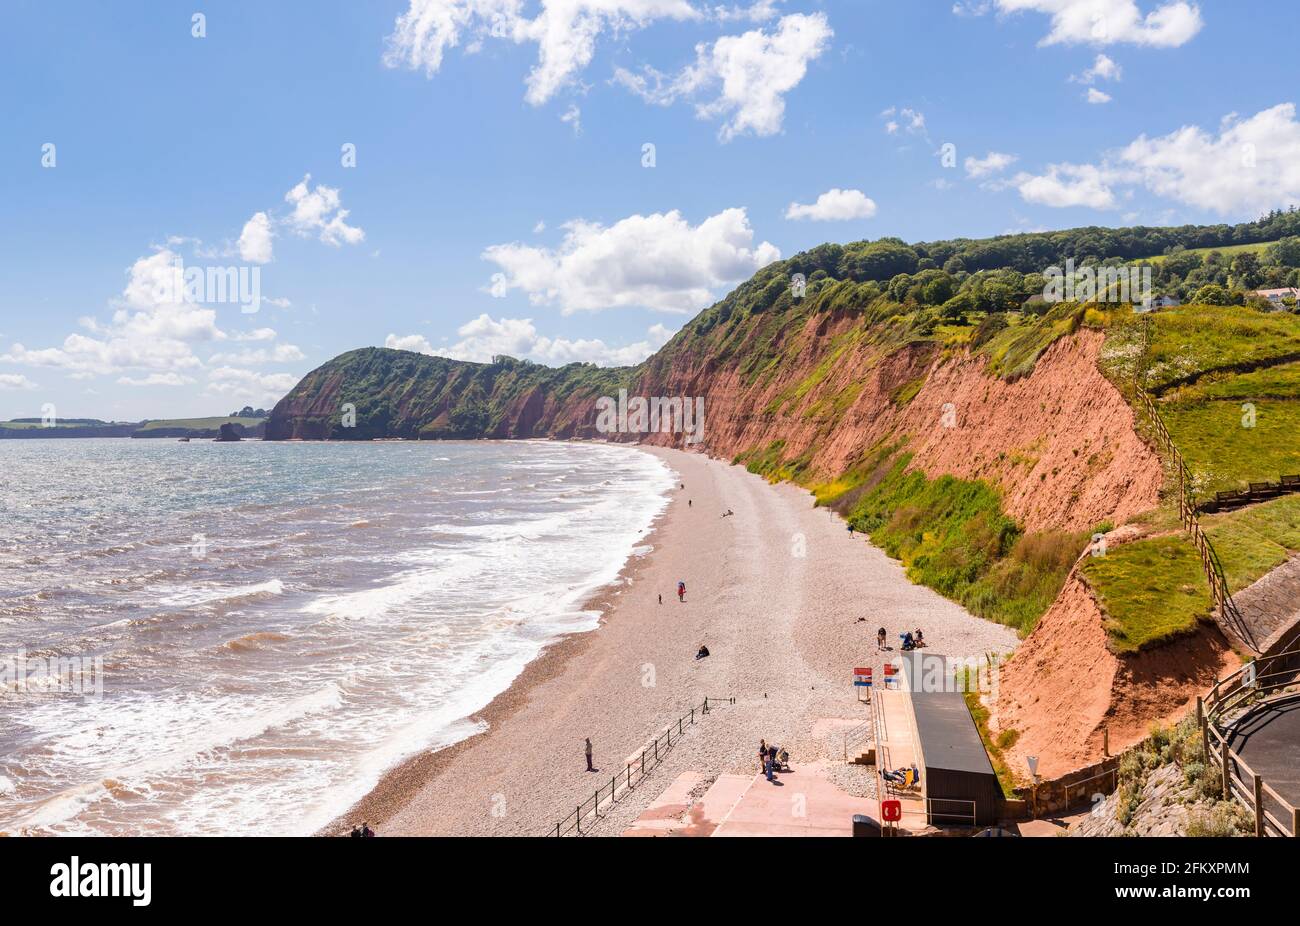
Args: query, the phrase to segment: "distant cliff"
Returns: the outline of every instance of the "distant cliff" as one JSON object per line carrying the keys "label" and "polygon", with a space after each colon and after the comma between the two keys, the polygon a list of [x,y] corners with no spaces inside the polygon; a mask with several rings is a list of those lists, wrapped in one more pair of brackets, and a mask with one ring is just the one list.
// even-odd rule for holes
{"label": "distant cliff", "polygon": [[586,363],[554,368],[504,357],[491,364],[470,363],[383,348],[365,348],[344,353],[308,374],[272,411],[266,427],[266,439],[324,439],[365,440],[377,438],[438,439],[473,438],[596,437],[594,407],[596,399],[631,383],[632,369],[602,369]]}

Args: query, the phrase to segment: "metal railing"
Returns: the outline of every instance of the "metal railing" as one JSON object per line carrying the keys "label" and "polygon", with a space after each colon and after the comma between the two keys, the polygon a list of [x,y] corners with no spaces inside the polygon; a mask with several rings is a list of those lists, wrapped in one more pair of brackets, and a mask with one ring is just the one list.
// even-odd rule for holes
{"label": "metal railing", "polygon": [[1300,652],[1298,648],[1259,658],[1219,680],[1204,698],[1198,698],[1197,714],[1202,733],[1203,759],[1207,768],[1216,769],[1221,777],[1224,799],[1236,801],[1254,816],[1256,837],[1275,836],[1294,837],[1300,834],[1300,810],[1281,795],[1231,747],[1232,734],[1239,725],[1257,714],[1257,709],[1300,698],[1300,673],[1291,662]]}
{"label": "metal railing", "polygon": [[1066,785],[1063,790],[1063,798],[1066,809],[1075,806],[1071,801],[1070,794],[1072,789],[1084,789],[1093,782],[1105,779],[1109,779],[1110,788],[1109,792],[1091,788],[1085,790],[1090,801],[1093,795],[1110,793],[1117,789],[1118,781],[1118,766],[1117,764],[1108,769],[1105,769],[1091,776]]}
{"label": "metal railing", "polygon": [[687,729],[717,706],[735,704],[735,697],[714,698],[705,697],[701,705],[693,707],[671,724],[648,745],[644,748],[635,760],[625,763],[625,768],[612,776],[610,782],[595,789],[593,797],[578,804],[574,811],[555,824],[545,835],[560,837],[572,832],[583,836],[583,820],[593,815],[599,818],[601,806],[612,807],[620,797],[632,789],[662,762],[673,745],[685,734]]}
{"label": "metal railing", "polygon": [[1213,597],[1213,604],[1221,626],[1235,636],[1252,651],[1259,652],[1258,643],[1230,593],[1221,562],[1213,546],[1199,523],[1199,510],[1194,496],[1192,476],[1183,456],[1174,443],[1153,399],[1146,388],[1147,356],[1150,346],[1151,317],[1145,316],[1141,325],[1141,347],[1134,371],[1134,391],[1147,413],[1163,448],[1171,460],[1178,478],[1178,505],[1180,522],[1197,551]]}
{"label": "metal railing", "polygon": [[846,763],[850,762],[849,755],[850,744],[855,747],[863,741],[875,739],[874,707],[871,715],[868,719],[847,731],[843,737],[843,749],[844,759]]}

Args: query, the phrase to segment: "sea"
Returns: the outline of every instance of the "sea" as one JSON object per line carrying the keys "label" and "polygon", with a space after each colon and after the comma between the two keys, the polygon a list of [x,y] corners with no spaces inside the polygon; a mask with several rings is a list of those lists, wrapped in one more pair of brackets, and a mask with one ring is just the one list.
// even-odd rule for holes
{"label": "sea", "polygon": [[567,633],[595,629],[600,615],[587,606],[596,590],[615,581],[630,558],[649,552],[648,534],[676,479],[661,459],[629,446],[558,442],[182,442],[160,439],[0,440],[0,832],[85,835],[162,834],[294,835],[315,833],[371,790],[385,771],[412,755],[451,744],[480,731],[470,717],[503,691],[546,645]]}

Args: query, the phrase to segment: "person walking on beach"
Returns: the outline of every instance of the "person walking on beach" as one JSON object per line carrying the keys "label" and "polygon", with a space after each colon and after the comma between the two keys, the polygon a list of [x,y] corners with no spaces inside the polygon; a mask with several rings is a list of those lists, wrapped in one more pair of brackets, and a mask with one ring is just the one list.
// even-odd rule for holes
{"label": "person walking on beach", "polygon": [[680,602],[684,602],[684,597],[686,589],[685,582],[679,581],[677,588],[678,597]]}
{"label": "person walking on beach", "polygon": [[854,527],[851,522],[847,524],[848,533],[851,539],[854,534]]}
{"label": "person walking on beach", "polygon": [[765,739],[760,739],[759,755],[760,767],[760,771],[764,770],[767,754],[767,747]]}
{"label": "person walking on beach", "polygon": [[886,628],[882,627],[878,629],[877,637],[878,645],[878,650],[883,650],[885,647],[887,636]]}
{"label": "person walking on beach", "polygon": [[585,752],[587,771],[592,773],[596,770],[593,764],[593,747],[590,738],[585,738]]}
{"label": "person walking on beach", "polygon": [[661,592],[658,596],[658,604],[662,606],[662,595]]}

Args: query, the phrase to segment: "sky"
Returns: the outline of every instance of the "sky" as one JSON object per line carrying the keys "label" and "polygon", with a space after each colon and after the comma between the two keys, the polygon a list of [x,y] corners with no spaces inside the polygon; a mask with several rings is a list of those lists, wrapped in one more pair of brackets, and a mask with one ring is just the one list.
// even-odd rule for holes
{"label": "sky", "polygon": [[477,361],[502,353],[548,362],[638,363],[696,314],[767,263],[822,243],[895,236],[914,241],[1096,225],[1241,222],[1300,201],[1299,82],[1285,40],[1300,33],[1300,5],[1288,0],[408,0],[111,4],[5,1],[0,36],[0,419],[52,415],[123,420],[227,414],[245,405],[269,407],[307,372],[347,349],[383,345]]}

